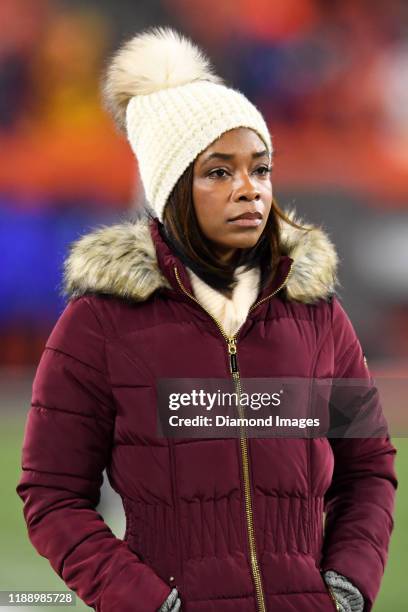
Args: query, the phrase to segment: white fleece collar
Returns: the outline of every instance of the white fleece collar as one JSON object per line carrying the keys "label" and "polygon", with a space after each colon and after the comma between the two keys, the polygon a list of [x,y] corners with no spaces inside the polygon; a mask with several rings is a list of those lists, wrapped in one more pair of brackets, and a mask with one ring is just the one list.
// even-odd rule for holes
{"label": "white fleece collar", "polygon": [[236,269],[235,277],[238,281],[232,292],[232,297],[228,298],[218,291],[207,284],[188,268],[187,269],[193,289],[195,297],[206,310],[216,319],[220,322],[223,328],[229,336],[233,336],[238,330],[247,318],[250,307],[255,302],[259,292],[260,276],[260,272],[259,268],[254,268],[244,272],[244,265]]}

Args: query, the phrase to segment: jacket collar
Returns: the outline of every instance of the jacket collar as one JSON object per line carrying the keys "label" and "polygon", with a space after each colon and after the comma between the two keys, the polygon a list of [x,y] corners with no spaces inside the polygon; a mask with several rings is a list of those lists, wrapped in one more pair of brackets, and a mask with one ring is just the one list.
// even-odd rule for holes
{"label": "jacket collar", "polygon": [[[191,283],[185,267],[170,249],[161,236],[159,222],[144,218],[134,223],[128,222],[100,228],[82,237],[71,245],[69,254],[64,265],[64,293],[72,299],[87,293],[101,293],[129,299],[136,302],[146,301],[157,289],[169,293],[176,299],[184,299],[173,269],[177,267],[180,279],[186,290],[192,293]],[[293,227],[285,222],[281,221],[281,235],[282,253],[272,285],[265,289],[257,298],[261,299],[278,288],[286,278],[286,294],[288,299],[311,304],[319,299],[327,299],[334,291],[336,283],[337,255],[334,247],[327,235],[321,228],[305,224],[291,212],[288,216],[298,224],[311,229],[310,233]]]}
{"label": "jacket collar", "polygon": [[[181,292],[180,286],[176,276],[176,271],[184,289],[189,293],[194,295],[190,277],[185,267],[180,260],[172,251],[162,236],[160,228],[161,227],[157,220],[150,225],[150,232],[156,248],[158,267],[163,271],[172,291],[172,297],[177,295],[179,299],[185,300],[185,294]],[[257,301],[276,290],[284,281],[288,274],[293,260],[289,256],[282,255],[278,263],[272,283],[261,292],[257,297]],[[168,292],[168,288],[163,288],[164,292]]]}

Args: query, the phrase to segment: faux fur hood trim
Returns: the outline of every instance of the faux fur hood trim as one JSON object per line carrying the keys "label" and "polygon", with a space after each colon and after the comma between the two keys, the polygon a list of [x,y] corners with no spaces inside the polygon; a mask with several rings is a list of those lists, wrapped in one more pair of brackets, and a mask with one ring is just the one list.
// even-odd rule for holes
{"label": "faux fur hood trim", "polygon": [[[64,293],[71,299],[90,292],[108,294],[140,302],[145,300],[158,288],[170,288],[169,282],[159,268],[155,249],[147,218],[134,223],[128,222],[100,228],[82,237],[71,245],[70,253],[64,264]],[[334,246],[325,232],[319,227],[304,224],[292,211],[288,215],[292,220],[306,228],[311,228],[308,232],[296,228],[282,221],[281,233],[282,254],[289,256],[293,261],[291,273],[286,284],[287,298],[310,304],[321,298],[326,299],[334,292],[337,281],[336,275],[338,259]]]}
{"label": "faux fur hood trim", "polygon": [[289,211],[285,215],[298,225],[311,230],[307,231],[298,229],[282,221],[281,226],[281,240],[282,254],[288,255],[293,261],[292,272],[286,286],[287,298],[305,303],[312,303],[321,298],[326,299],[335,292],[338,281],[337,273],[338,263],[338,256],[335,248],[327,234],[322,228],[306,223],[300,218],[296,217],[295,211]]}

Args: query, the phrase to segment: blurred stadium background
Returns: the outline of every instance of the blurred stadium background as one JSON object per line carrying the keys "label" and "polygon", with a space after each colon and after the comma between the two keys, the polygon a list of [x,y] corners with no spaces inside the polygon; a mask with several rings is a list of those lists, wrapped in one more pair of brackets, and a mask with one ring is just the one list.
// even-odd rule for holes
{"label": "blurred stadium background", "polygon": [[[341,297],[359,335],[374,375],[406,379],[408,368],[408,2],[404,0],[150,0],[141,3],[130,0],[0,0],[0,284],[3,296],[0,306],[1,457],[2,461],[0,519],[1,530],[0,590],[23,589],[57,590],[65,587],[44,558],[39,557],[27,539],[21,503],[14,490],[20,473],[21,442],[34,373],[46,339],[65,304],[59,293],[62,263],[70,242],[94,226],[122,218],[138,200],[139,188],[136,166],[125,140],[119,136],[99,103],[99,79],[109,54],[125,38],[150,25],[171,25],[192,36],[209,51],[219,72],[234,86],[246,93],[267,116],[276,149],[275,194],[282,207],[296,208],[299,214],[326,227],[336,244],[341,258]],[[394,534],[382,589],[375,608],[375,612],[401,612],[407,609],[408,589],[406,581],[407,559],[408,498],[405,490],[408,476],[408,441],[394,438],[398,453],[397,467],[400,484]],[[105,484],[99,509],[116,534],[123,537],[124,519],[116,498]],[[399,399],[403,411],[405,397]],[[77,609],[87,609],[78,601]]]}

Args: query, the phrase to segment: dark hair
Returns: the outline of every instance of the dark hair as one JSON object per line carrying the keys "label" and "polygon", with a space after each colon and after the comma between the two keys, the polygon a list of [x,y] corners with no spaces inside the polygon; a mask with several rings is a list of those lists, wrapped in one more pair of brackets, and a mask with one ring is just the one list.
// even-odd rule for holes
{"label": "dark hair", "polygon": [[233,259],[227,263],[219,262],[214,253],[206,237],[200,229],[193,202],[193,169],[194,161],[187,168],[177,182],[170,195],[165,205],[161,230],[162,237],[179,259],[209,285],[225,294],[229,295],[235,283],[234,276],[235,268],[244,265],[246,270],[259,266],[261,271],[261,289],[266,286],[272,281],[281,252],[279,224],[279,218],[300,229],[305,229],[291,221],[280,209],[274,199],[263,233],[255,246],[248,249],[238,249]]}

